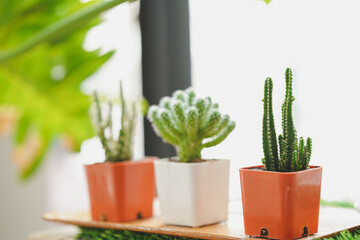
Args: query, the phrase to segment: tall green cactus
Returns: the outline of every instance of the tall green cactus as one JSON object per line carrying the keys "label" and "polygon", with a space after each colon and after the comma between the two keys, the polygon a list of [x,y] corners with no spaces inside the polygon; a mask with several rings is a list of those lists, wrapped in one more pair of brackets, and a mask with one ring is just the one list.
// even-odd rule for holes
{"label": "tall green cactus", "polygon": [[106,161],[113,162],[128,161],[132,159],[133,145],[133,137],[137,118],[137,114],[136,103],[133,102],[131,105],[128,105],[124,98],[122,85],[120,82],[120,94],[121,120],[121,127],[117,138],[113,137],[112,118],[112,104],[110,101],[108,104],[108,110],[109,114],[105,119],[103,115],[100,102],[98,96],[96,92],[94,92],[94,102],[96,115],[93,118],[93,122],[95,129],[96,133],[99,137],[101,141],[103,147],[105,151]]}
{"label": "tall green cactus", "polygon": [[[286,85],[286,92],[284,101],[282,107],[282,126],[283,134],[278,136],[278,143],[277,143],[272,106],[272,90],[273,86],[272,79],[268,77],[265,81],[264,92],[264,97],[263,101],[264,105],[263,126],[263,147],[264,155],[263,162],[267,171],[280,171],[287,172],[303,170],[307,169],[310,161],[312,149],[312,142],[311,138],[307,138],[306,145],[302,136],[298,141],[296,129],[293,122],[292,111],[292,104],[295,98],[292,94],[292,72],[290,68],[287,68],[285,73]],[[280,150],[278,153],[278,145]]]}
{"label": "tall green cactus", "polygon": [[151,122],[156,133],[165,141],[175,146],[179,158],[181,162],[191,162],[197,159],[201,159],[201,149],[211,147],[216,145],[223,141],[235,127],[235,122],[231,121],[228,115],[221,115],[218,109],[218,104],[212,102],[211,98],[207,97],[203,99],[197,98],[193,90],[189,89],[185,91],[179,90],[173,93],[172,98],[166,97],[161,99],[159,106],[152,106],[149,108],[148,117]]}
{"label": "tall green cactus", "polygon": [[264,100],[263,98],[264,105],[263,128],[263,149],[265,157],[263,161],[267,168],[268,169],[278,169],[278,162],[279,162],[277,142],[276,135],[275,126],[272,107],[272,94],[273,84],[271,78],[267,78],[265,81],[264,92]]}

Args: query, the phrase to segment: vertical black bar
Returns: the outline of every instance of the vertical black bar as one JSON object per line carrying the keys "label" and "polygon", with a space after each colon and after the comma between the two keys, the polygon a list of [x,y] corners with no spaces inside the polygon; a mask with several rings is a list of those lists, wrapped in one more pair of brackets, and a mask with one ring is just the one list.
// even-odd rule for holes
{"label": "vertical black bar", "polygon": [[[143,85],[143,94],[150,104],[157,104],[162,96],[170,96],[172,92],[178,89],[185,89],[191,85],[190,41],[189,22],[189,13],[188,0],[142,0],[140,10],[140,20],[142,39],[142,63]],[[176,155],[173,147],[163,142],[154,132],[147,118],[144,123],[145,131],[145,154],[149,156],[169,157]]]}

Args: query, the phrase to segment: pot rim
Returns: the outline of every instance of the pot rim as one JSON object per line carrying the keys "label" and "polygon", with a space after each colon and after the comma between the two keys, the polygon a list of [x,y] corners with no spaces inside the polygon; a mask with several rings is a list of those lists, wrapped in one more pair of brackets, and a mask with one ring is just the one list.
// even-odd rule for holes
{"label": "pot rim", "polygon": [[239,169],[240,172],[258,172],[264,174],[282,175],[295,175],[306,172],[311,171],[316,171],[321,170],[324,168],[321,166],[313,165],[309,165],[309,167],[308,169],[292,172],[286,172],[268,171],[255,171],[254,169],[258,168],[262,168],[265,166],[263,165],[254,165],[256,166],[244,167]]}
{"label": "pot rim", "polygon": [[103,165],[113,165],[111,166],[118,165],[135,165],[143,163],[152,162],[157,159],[159,158],[155,156],[145,156],[145,157],[135,160],[130,160],[115,162],[108,162],[106,161],[93,163],[91,164],[84,164],[84,166],[88,166]]}
{"label": "pot rim", "polygon": [[212,161],[221,161],[230,162],[230,160],[228,159],[200,159],[203,161],[199,162],[187,162],[171,161],[169,160],[173,158],[178,159],[177,155],[176,157],[160,158],[153,160],[156,162],[167,162],[173,164],[178,164],[187,165],[192,164],[190,165],[203,164],[208,163]]}

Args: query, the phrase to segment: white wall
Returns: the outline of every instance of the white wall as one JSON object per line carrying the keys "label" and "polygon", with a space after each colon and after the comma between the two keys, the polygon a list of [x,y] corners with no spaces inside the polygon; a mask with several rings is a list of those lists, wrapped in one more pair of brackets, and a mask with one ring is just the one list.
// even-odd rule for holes
{"label": "white wall", "polygon": [[237,127],[228,139],[220,145],[204,152],[204,157],[230,158],[232,162],[231,193],[232,198],[240,197],[238,168],[253,165],[260,164],[263,157],[261,135],[263,84],[266,77],[271,76],[274,82],[274,112],[276,119],[277,134],[281,129],[281,105],[284,95],[284,72],[287,67],[292,67],[294,74],[294,92],[296,99],[294,103],[294,117],[299,136],[312,137],[314,142],[311,164],[324,166],[322,196],[327,199],[354,199],[360,197],[360,191],[356,187],[360,179],[359,173],[360,163],[359,150],[360,118],[359,102],[360,77],[358,71],[360,64],[360,2],[356,0],[274,0],[268,5],[259,0],[198,0],[190,1],[191,35],[193,82],[196,91],[202,95],[210,95],[220,104],[220,108],[236,121]]}
{"label": "white wall", "polygon": [[17,179],[17,173],[10,157],[11,154],[12,142],[9,137],[0,137],[0,240],[22,240],[27,239],[28,233],[49,227],[50,226],[41,220],[41,214],[46,210],[45,189],[45,179],[44,168],[41,169],[36,176],[27,183],[21,182]]}

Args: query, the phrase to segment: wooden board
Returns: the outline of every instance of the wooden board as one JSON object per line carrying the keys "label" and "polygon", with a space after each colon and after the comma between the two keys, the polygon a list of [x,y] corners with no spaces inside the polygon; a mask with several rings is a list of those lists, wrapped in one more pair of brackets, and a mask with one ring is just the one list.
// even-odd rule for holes
{"label": "wooden board", "polygon": [[[243,220],[241,212],[233,212],[229,214],[228,222],[196,228],[180,227],[178,226],[164,225],[158,217],[131,222],[116,223],[106,222],[92,221],[88,211],[80,211],[78,212],[58,212],[46,213],[43,215],[43,219],[51,221],[86,227],[91,227],[113,229],[117,229],[121,230],[126,229],[132,231],[144,232],[178,236],[206,239],[220,240],[227,239],[231,240],[246,239],[252,239],[244,234],[243,224]],[[321,208],[319,226],[319,233],[314,235],[302,239],[312,239],[327,235],[348,228],[356,226],[360,224],[360,214],[353,209],[327,208]]]}
{"label": "wooden board", "polygon": [[79,233],[79,229],[77,227],[73,226],[65,226],[63,227],[58,228],[60,227],[34,232],[29,234],[28,239],[29,240],[76,240],[75,236]]}

